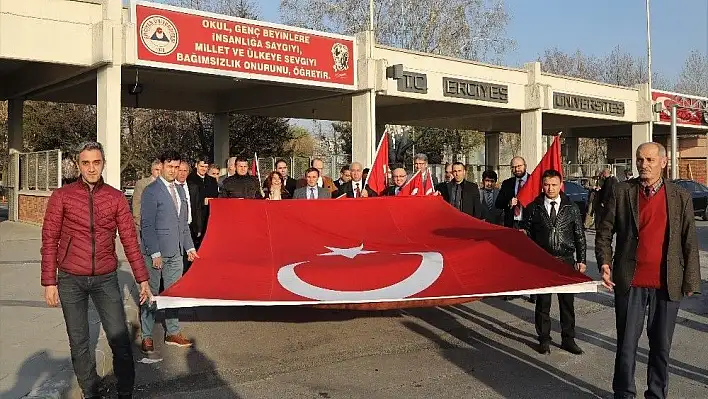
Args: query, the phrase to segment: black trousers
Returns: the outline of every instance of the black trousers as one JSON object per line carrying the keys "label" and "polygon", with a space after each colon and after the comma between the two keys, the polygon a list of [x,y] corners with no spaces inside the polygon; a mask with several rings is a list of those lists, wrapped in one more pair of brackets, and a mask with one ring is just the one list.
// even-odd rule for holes
{"label": "black trousers", "polygon": [[647,372],[647,379],[648,387],[644,394],[645,398],[666,398],[668,391],[668,372],[669,354],[673,336],[675,324],[680,302],[669,300],[668,294],[665,290],[631,287],[627,293],[615,293],[615,305],[617,336],[617,348],[614,371],[613,388],[615,398],[636,398],[635,374],[636,358],[638,342],[643,330],[644,320],[648,308],[647,327],[647,334],[649,341],[649,349]]}
{"label": "black trousers", "polygon": [[[546,342],[551,340],[550,334],[551,330],[551,323],[550,312],[552,301],[552,294],[536,294],[535,321],[535,325],[538,336],[539,342]],[[575,337],[575,322],[574,299],[574,294],[564,293],[557,294],[560,311],[561,333],[562,339],[571,339]]]}
{"label": "black trousers", "polygon": [[100,380],[96,370],[96,355],[90,351],[90,343],[88,315],[88,301],[90,297],[95,305],[112,351],[114,372],[117,378],[117,389],[119,394],[130,394],[133,390],[135,375],[131,343],[128,332],[122,298],[116,272],[97,276],[78,276],[58,271],[58,289],[69,340],[72,363],[80,387],[85,397],[97,396]]}

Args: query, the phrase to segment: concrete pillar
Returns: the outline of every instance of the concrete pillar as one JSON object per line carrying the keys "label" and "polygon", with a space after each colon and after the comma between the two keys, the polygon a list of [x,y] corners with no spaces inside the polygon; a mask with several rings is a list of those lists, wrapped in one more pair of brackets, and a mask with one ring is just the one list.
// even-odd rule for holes
{"label": "concrete pillar", "polygon": [[375,115],[375,94],[372,90],[352,96],[352,161],[358,161],[367,166],[372,164],[375,150],[376,143],[374,142],[376,130]]}
{"label": "concrete pillar", "polygon": [[500,150],[500,134],[497,132],[485,132],[485,163],[488,167],[497,168],[499,164]]}
{"label": "concrete pillar", "polygon": [[226,166],[226,161],[230,155],[229,118],[228,113],[218,113],[214,115],[214,148],[213,161],[222,168]]}
{"label": "concrete pillar", "polygon": [[632,169],[634,177],[638,177],[638,172],[636,166],[636,153],[638,146],[644,143],[651,141],[650,123],[640,123],[638,124],[632,124],[632,151],[629,157],[632,159]]}
{"label": "concrete pillar", "polygon": [[10,151],[14,151],[23,152],[23,108],[24,104],[23,100],[17,99],[12,99],[8,101],[8,147]]}
{"label": "concrete pillar", "polygon": [[106,158],[106,162],[103,174],[104,181],[115,188],[121,189],[121,66],[123,42],[121,25],[122,13],[122,4],[120,0],[107,0],[103,5],[103,16],[104,22],[113,25],[112,34],[112,62],[98,69],[97,75],[97,140],[103,145]]}
{"label": "concrete pillar", "polygon": [[545,151],[542,132],[542,109],[537,109],[521,113],[521,156],[526,160],[528,172],[531,172],[540,161]]}
{"label": "concrete pillar", "polygon": [[579,141],[578,137],[563,137],[564,142],[565,152],[565,156],[564,163],[576,164],[578,163],[579,153]]}

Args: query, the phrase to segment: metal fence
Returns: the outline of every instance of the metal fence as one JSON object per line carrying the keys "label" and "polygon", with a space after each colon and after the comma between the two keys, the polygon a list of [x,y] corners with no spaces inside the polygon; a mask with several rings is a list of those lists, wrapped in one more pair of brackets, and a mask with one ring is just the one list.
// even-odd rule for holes
{"label": "metal fence", "polygon": [[258,165],[261,179],[265,179],[269,173],[275,169],[275,164],[279,159],[283,159],[288,163],[289,175],[296,179],[303,177],[306,170],[310,167],[312,160],[316,158],[322,160],[324,164],[323,174],[329,176],[336,180],[339,176],[340,168],[350,163],[350,156],[345,154],[344,155],[315,157],[258,157]]}
{"label": "metal fence", "polygon": [[49,191],[61,187],[61,182],[62,174],[61,167],[62,154],[61,150],[50,150],[37,152],[19,153],[19,189],[25,191]]}

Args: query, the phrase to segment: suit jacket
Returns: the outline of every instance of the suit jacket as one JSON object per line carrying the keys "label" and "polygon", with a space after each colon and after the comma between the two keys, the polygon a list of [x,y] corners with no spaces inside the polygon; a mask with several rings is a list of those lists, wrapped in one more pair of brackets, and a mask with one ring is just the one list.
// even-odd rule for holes
{"label": "suit jacket", "polygon": [[[323,188],[327,189],[329,193],[333,193],[338,190],[333,181],[330,177],[326,176],[322,176],[323,182]],[[307,183],[305,178],[302,178],[297,181],[297,185],[296,186],[297,188],[306,187]]]}
{"label": "suit jacket", "polygon": [[495,203],[498,197],[499,193],[499,189],[492,189],[492,200],[493,200],[491,209],[488,207],[484,197],[485,193],[485,189],[480,189],[481,218],[486,221],[493,224],[502,225],[504,221],[503,220],[504,211],[496,208]]}
{"label": "suit jacket", "polygon": [[394,185],[392,186],[388,186],[381,194],[381,196],[396,196],[395,192],[396,186]]}
{"label": "suit jacket", "polygon": [[139,232],[141,228],[141,199],[145,188],[155,180],[151,175],[136,182],[132,199],[132,209],[134,222],[137,230]]}
{"label": "suit jacket", "polygon": [[[309,187],[302,187],[295,190],[292,199],[307,199]],[[329,191],[321,187],[317,187],[317,191],[318,195],[317,199],[330,199],[331,195]]]}
{"label": "suit jacket", "polygon": [[516,195],[515,191],[518,178],[514,176],[502,181],[495,205],[497,209],[504,211],[503,218],[504,226],[509,227],[513,227],[514,219],[514,213],[512,207],[509,206],[509,203]]}
{"label": "suit jacket", "polygon": [[182,254],[186,250],[194,249],[194,245],[187,222],[187,216],[188,208],[186,198],[181,187],[176,187],[180,204],[180,211],[178,215],[171,195],[163,180],[159,178],[145,188],[141,201],[141,233],[143,253],[148,256],[158,253],[163,257],[171,257]]}
{"label": "suit jacket", "polygon": [[[470,182],[464,179],[460,184],[462,185],[461,211],[476,218],[482,218],[482,206],[480,202],[480,195],[478,187],[475,183]],[[441,193],[444,199],[449,203],[454,206],[452,203],[452,190],[456,188],[456,184],[454,181],[446,183],[446,188]]]}
{"label": "suit jacket", "polygon": [[[353,182],[350,181],[340,186],[339,190],[336,191],[332,196],[336,198],[346,193],[346,198],[354,198]],[[375,197],[377,196],[376,192],[367,185],[363,188],[367,191],[369,197]]]}
{"label": "suit jacket", "polygon": [[[631,179],[624,182],[616,183],[607,203],[604,217],[596,231],[595,249],[597,262],[599,269],[604,264],[610,264],[615,291],[625,293],[629,290],[634,276],[636,264],[636,252],[639,238],[638,227],[639,216],[638,199],[641,184],[638,179]],[[685,292],[699,292],[701,283],[699,256],[699,249],[695,227],[694,211],[690,193],[673,183],[664,181],[667,200],[668,244],[666,251],[666,284],[670,300],[680,300]],[[616,233],[616,249],[613,257],[612,240]]]}
{"label": "suit jacket", "polygon": [[187,178],[187,182],[189,190],[189,194],[192,222],[190,228],[196,238],[198,232],[204,234],[206,230],[209,210],[208,205],[204,204],[205,198],[217,198],[219,189],[217,180],[211,176],[205,175],[203,179],[194,171]]}

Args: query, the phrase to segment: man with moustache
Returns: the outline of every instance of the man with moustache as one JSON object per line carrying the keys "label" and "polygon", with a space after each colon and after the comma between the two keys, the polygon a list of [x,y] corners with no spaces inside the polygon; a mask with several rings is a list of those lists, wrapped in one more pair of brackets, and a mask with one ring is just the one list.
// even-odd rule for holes
{"label": "man with moustache", "polygon": [[451,181],[453,177],[452,168],[452,164],[450,163],[446,163],[445,168],[444,181],[439,183],[435,186],[435,191],[440,192],[442,193],[446,188],[447,183]]}
{"label": "man with moustache", "polygon": [[195,248],[199,249],[207,228],[209,212],[208,201],[213,198],[217,198],[219,194],[218,184],[217,180],[207,174],[209,166],[209,159],[205,156],[199,156],[194,163],[194,170],[187,178],[189,193],[187,197],[190,202],[189,210],[190,222],[190,231]]}
{"label": "man with moustache", "polygon": [[89,297],[97,310],[113,355],[113,371],[117,379],[117,393],[119,398],[127,399],[132,397],[135,375],[131,341],[127,327],[122,295],[117,276],[118,259],[115,250],[115,239],[118,234],[136,280],[140,285],[140,305],[149,302],[152,295],[148,284],[149,276],[139,249],[139,245],[127,201],[122,192],[106,184],[101,177],[105,162],[103,146],[96,142],[86,142],[78,150],[77,163],[81,177],[78,181],[64,186],[54,191],[49,199],[42,228],[42,248],[41,283],[44,288],[44,297],[47,304],[53,308],[61,304],[69,341],[73,369],[84,398],[99,398],[100,378],[96,370],[96,355],[90,350],[88,311]]}
{"label": "man with moustache", "polygon": [[490,223],[500,225],[503,223],[503,211],[496,208],[495,203],[500,190],[495,187],[497,180],[497,176],[496,172],[489,170],[483,172],[482,177],[483,186],[481,191],[480,189],[482,210],[482,219]]}
{"label": "man with moustache", "polygon": [[375,197],[377,196],[376,192],[367,185],[365,186],[363,179],[363,167],[361,163],[357,162],[353,162],[350,166],[352,180],[342,185],[333,195],[334,198],[344,195],[348,198],[358,198]]}
{"label": "man with moustache", "polygon": [[140,230],[140,223],[141,203],[142,194],[146,187],[159,177],[162,169],[162,164],[158,159],[154,159],[151,165],[151,175],[136,182],[132,198],[132,209],[134,222],[138,233]]}
{"label": "man with moustache", "polygon": [[[292,198],[296,189],[297,185],[297,180],[289,176],[288,165],[286,161],[282,159],[278,159],[275,164],[275,170],[282,176],[283,186],[287,192],[287,196],[284,198]],[[265,186],[265,180],[264,182],[264,188]],[[319,178],[319,172],[318,175]]]}
{"label": "man with moustache", "polygon": [[[614,398],[633,398],[637,396],[634,373],[639,340],[647,313],[647,333],[649,344],[647,367],[647,389],[644,393],[644,398],[666,398],[668,393],[669,357],[680,300],[699,291],[701,282],[699,252],[691,194],[662,177],[668,161],[665,147],[659,143],[647,142],[637,147],[636,164],[640,178],[615,183],[596,233],[595,252],[604,286],[615,293],[615,305],[617,340],[613,384]],[[614,255],[612,244],[615,235],[616,241]]]}
{"label": "man with moustache", "polygon": [[466,169],[464,164],[460,162],[456,162],[452,164],[453,178],[451,182],[447,183],[447,187],[440,193],[447,202],[460,211],[476,218],[481,218],[482,208],[480,201],[480,195],[478,187],[475,183],[470,182],[466,180]]}
{"label": "man with moustache", "polygon": [[521,228],[523,217],[523,209],[517,198],[518,192],[526,182],[529,176],[526,170],[526,161],[521,157],[513,157],[510,165],[513,176],[502,182],[495,204],[497,209],[504,211],[504,226],[517,229]]}

